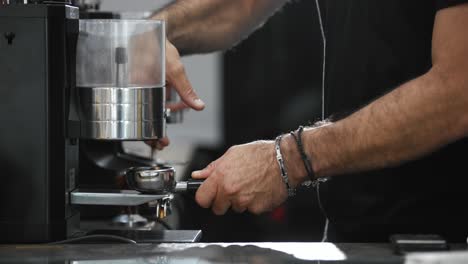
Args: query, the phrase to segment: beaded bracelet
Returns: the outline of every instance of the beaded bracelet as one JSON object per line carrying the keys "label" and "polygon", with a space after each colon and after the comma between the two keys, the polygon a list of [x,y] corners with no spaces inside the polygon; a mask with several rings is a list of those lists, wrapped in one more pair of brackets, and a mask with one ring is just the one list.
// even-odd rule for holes
{"label": "beaded bracelet", "polygon": [[315,174],[313,170],[312,163],[310,159],[305,152],[304,147],[302,141],[302,133],[305,127],[301,126],[300,126],[296,132],[290,132],[291,136],[292,135],[296,142],[300,155],[305,167],[308,176],[312,182],[316,180],[315,178]]}
{"label": "beaded bracelet", "polygon": [[288,197],[291,197],[295,195],[295,189],[290,187],[289,181],[288,174],[285,166],[283,157],[282,156],[281,149],[280,144],[281,146],[282,135],[281,135],[276,138],[275,143],[276,158],[279,166],[282,179],[286,186],[288,193]]}

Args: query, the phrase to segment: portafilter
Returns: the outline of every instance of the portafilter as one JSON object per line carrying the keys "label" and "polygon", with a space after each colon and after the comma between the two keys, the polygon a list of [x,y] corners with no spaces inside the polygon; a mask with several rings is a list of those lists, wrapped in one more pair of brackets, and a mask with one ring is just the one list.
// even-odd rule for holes
{"label": "portafilter", "polygon": [[168,166],[159,166],[143,167],[137,167],[128,169],[125,174],[127,182],[130,188],[143,193],[156,194],[180,193],[192,191],[196,191],[205,180],[198,180],[190,179],[186,181],[175,182],[175,168]]}

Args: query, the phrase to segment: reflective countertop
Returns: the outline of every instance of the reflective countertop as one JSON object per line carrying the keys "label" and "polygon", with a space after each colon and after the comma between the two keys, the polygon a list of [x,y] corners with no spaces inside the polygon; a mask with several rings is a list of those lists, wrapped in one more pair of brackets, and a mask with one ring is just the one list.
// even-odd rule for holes
{"label": "reflective countertop", "polygon": [[[423,256],[427,262],[421,262],[418,255],[408,259],[394,254],[389,244],[342,244],[320,243],[250,243],[220,244],[189,243],[185,244],[89,244],[75,245],[0,245],[0,263],[7,263],[96,263],[100,264],[115,263],[131,264],[136,263],[178,264],[219,263],[362,263],[444,263],[434,257]],[[468,260],[468,251],[454,252],[449,253],[448,258],[453,257],[449,263],[462,263],[453,260]],[[465,250],[466,246],[462,245],[451,249]]]}

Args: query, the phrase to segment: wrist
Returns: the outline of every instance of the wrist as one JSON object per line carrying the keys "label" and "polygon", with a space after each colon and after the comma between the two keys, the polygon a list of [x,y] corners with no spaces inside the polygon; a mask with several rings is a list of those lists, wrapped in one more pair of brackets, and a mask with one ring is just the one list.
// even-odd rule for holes
{"label": "wrist", "polygon": [[333,123],[328,122],[321,125],[314,127],[310,127],[304,130],[303,137],[304,148],[306,153],[312,161],[312,168],[317,179],[323,177],[332,176],[327,172],[326,168],[330,168],[330,164],[329,155],[330,151],[333,147],[329,144],[323,144],[327,140],[326,136],[333,133],[328,129],[332,127]]}
{"label": "wrist", "polygon": [[281,146],[282,148],[285,165],[288,170],[289,180],[291,184],[294,188],[298,186],[302,183],[308,180],[307,172],[305,168],[301,158],[300,153],[297,148],[295,139],[289,134],[288,134],[283,137],[283,142]]}

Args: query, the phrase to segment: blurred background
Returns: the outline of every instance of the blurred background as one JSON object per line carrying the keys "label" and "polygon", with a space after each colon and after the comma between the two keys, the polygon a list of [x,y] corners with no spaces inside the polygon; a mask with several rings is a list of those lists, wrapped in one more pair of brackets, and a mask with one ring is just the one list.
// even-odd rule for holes
{"label": "blurred background", "polygon": [[[191,56],[183,58],[190,81],[198,94],[205,102],[207,106],[203,112],[185,111],[183,123],[168,126],[168,135],[172,144],[166,149],[157,153],[157,159],[176,165],[178,179],[189,177],[191,171],[202,168],[222,155],[229,146],[261,139],[273,139],[276,135],[296,129],[300,124],[309,124],[319,120],[321,113],[321,82],[322,44],[320,36],[320,30],[315,2],[303,0],[290,3],[273,17],[260,29],[239,45],[227,51],[209,54]],[[298,195],[273,212],[259,216],[229,213],[221,217],[214,216],[210,211],[199,208],[190,196],[183,199],[183,214],[177,225],[183,229],[203,229],[203,241],[209,242],[258,241],[316,241],[321,239],[324,218],[317,205],[316,195],[313,189],[304,188],[299,191]],[[101,9],[105,11],[131,12],[150,12],[158,9],[171,2],[164,0],[103,0]],[[127,151],[145,155],[151,155],[150,148],[143,143],[125,143],[124,147]]]}

